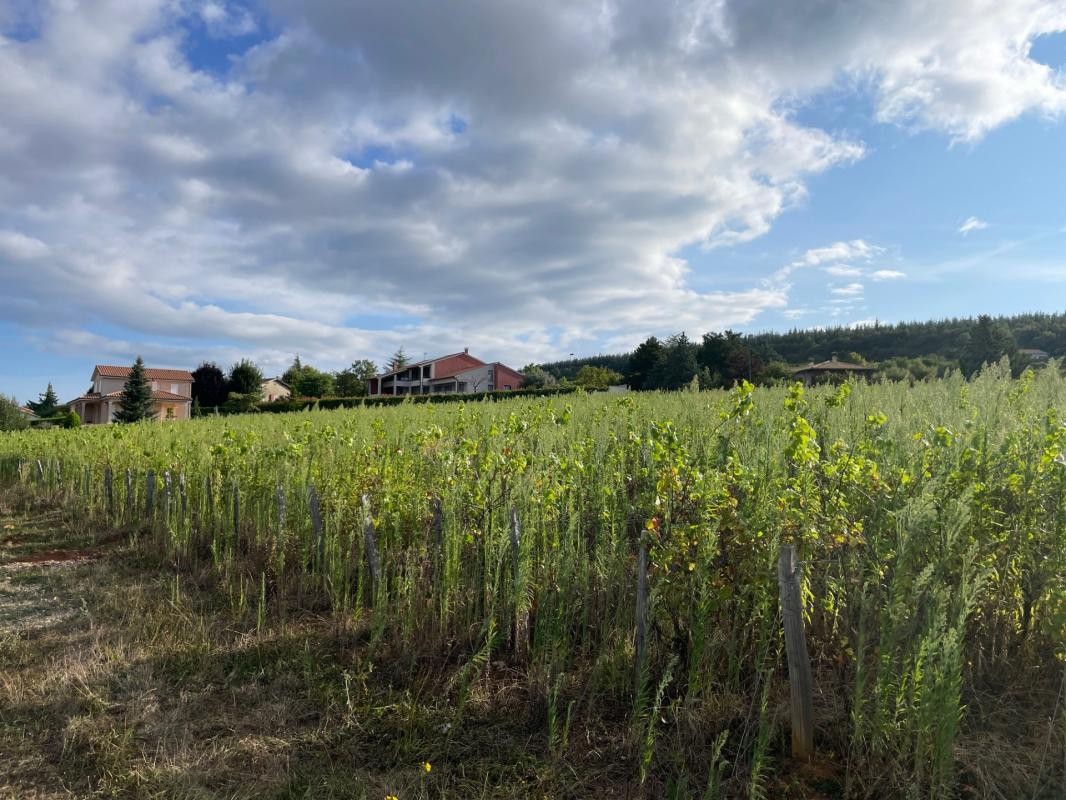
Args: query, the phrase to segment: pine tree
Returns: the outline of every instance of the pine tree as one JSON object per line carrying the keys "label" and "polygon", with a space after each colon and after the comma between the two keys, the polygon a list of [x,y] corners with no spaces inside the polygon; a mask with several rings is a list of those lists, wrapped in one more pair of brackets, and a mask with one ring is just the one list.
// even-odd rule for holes
{"label": "pine tree", "polygon": [[153,417],[153,403],[151,395],[151,386],[148,380],[142,358],[138,356],[127,377],[121,396],[121,407],[115,417],[117,422],[128,423],[136,422]]}
{"label": "pine tree", "polygon": [[281,380],[291,388],[298,380],[304,371],[304,367],[298,354],[297,354],[292,363],[281,376]]}
{"label": "pine tree", "polygon": [[410,361],[403,347],[400,347],[392,356],[389,360],[387,366],[389,372],[402,369],[410,363]]}
{"label": "pine tree", "polygon": [[39,395],[39,400],[35,402],[31,401],[26,404],[39,418],[48,418],[52,417],[56,414],[59,405],[57,396],[51,383],[48,383],[46,391]]}

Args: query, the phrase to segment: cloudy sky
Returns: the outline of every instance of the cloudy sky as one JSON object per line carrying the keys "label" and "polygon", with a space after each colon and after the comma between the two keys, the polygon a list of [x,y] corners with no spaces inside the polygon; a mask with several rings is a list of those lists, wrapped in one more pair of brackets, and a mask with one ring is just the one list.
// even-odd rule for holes
{"label": "cloudy sky", "polygon": [[462,348],[514,364],[629,347],[648,335],[730,328],[747,331],[1066,307],[1066,3],[1031,0],[806,0],[789,4],[768,0],[521,0],[241,0],[0,0],[0,391],[31,399],[51,379],[65,399],[85,389],[93,362],[127,363],[138,353],[155,366],[193,367],[206,358],[228,364],[245,354],[275,373],[295,355],[326,369],[366,357],[380,361],[401,345],[416,356]]}

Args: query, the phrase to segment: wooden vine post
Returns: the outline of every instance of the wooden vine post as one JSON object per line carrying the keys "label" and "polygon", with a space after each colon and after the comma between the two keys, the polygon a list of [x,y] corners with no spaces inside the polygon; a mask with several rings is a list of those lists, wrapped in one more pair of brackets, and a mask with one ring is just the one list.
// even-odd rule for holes
{"label": "wooden vine post", "polygon": [[521,527],[517,509],[512,505],[511,510],[510,540],[512,559],[512,578],[514,589],[514,599],[515,607],[514,612],[513,650],[515,655],[520,658],[524,658],[528,655],[529,647],[529,612],[518,592],[520,572]]}
{"label": "wooden vine post", "polygon": [[791,708],[792,756],[797,759],[808,759],[814,751],[813,698],[813,685],[811,669],[805,638],[801,596],[801,569],[796,557],[795,546],[791,544],[781,545],[778,563],[778,576],[790,688]]}
{"label": "wooden vine post", "polygon": [[134,488],[132,470],[128,467],[125,471],[125,490],[126,514],[127,520],[133,520],[134,498]]}
{"label": "wooden vine post", "polygon": [[380,584],[381,565],[370,503],[367,495],[363,495],[362,500],[364,519],[364,543],[371,579],[371,606],[375,603],[377,594]]}
{"label": "wooden vine post", "polygon": [[114,514],[113,475],[111,465],[106,465],[104,472],[104,483],[108,518],[110,523],[114,524],[113,516]]}
{"label": "wooden vine post", "polygon": [[149,526],[154,527],[153,521],[155,501],[156,477],[154,470],[148,469],[146,476],[146,516],[150,519]]}
{"label": "wooden vine post", "polygon": [[316,548],[317,568],[320,574],[325,575],[325,534],[319,497],[314,484],[310,484],[308,488],[308,500]]}

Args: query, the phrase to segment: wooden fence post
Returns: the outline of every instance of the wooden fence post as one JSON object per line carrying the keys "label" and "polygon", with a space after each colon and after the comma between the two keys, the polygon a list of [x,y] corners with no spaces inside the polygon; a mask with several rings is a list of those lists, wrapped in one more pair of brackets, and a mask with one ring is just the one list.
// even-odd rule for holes
{"label": "wooden fence post", "polygon": [[187,515],[187,503],[188,505],[187,495],[186,480],[184,472],[180,472],[178,481],[180,502],[180,509],[182,524],[184,525]]}
{"label": "wooden fence post", "polygon": [[791,712],[792,756],[798,759],[808,759],[814,750],[812,682],[811,668],[805,638],[801,597],[801,568],[796,559],[795,546],[791,544],[781,545],[778,564],[778,576],[790,686]]}
{"label": "wooden fence post", "polygon": [[634,650],[634,667],[635,693],[640,695],[646,647],[647,603],[647,547],[646,534],[643,530],[640,536],[637,563],[635,617]]}
{"label": "wooden fence post", "polygon": [[39,486],[43,487],[45,479],[45,473],[42,461],[38,458],[36,462],[37,466],[37,481]]}

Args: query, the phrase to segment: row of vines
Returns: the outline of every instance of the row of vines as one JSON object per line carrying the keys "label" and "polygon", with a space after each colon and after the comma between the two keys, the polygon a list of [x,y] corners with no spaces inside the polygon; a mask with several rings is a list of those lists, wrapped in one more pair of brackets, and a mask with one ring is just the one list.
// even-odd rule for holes
{"label": "row of vines", "polygon": [[[175,565],[210,562],[235,598],[261,597],[259,614],[315,602],[417,670],[426,658],[459,665],[458,695],[501,659],[523,674],[529,693],[545,696],[553,748],[571,717],[626,716],[640,779],[684,781],[692,795],[760,794],[787,754],[787,693],[775,568],[780,544],[794,543],[802,560],[804,609],[816,688],[817,747],[842,768],[846,796],[955,797],[968,788],[994,796],[1058,796],[1066,790],[1066,726],[1062,692],[1066,646],[1066,379],[1053,367],[1012,380],[1004,367],[992,367],[970,382],[958,377],[918,385],[880,384],[601,396],[243,416],[178,423],[23,432],[0,436],[2,478],[68,502],[95,524],[121,527],[163,541]],[[1024,685],[1009,731],[996,729],[997,716],[973,700]],[[1021,752],[1014,770],[995,762],[1000,737]]]}

